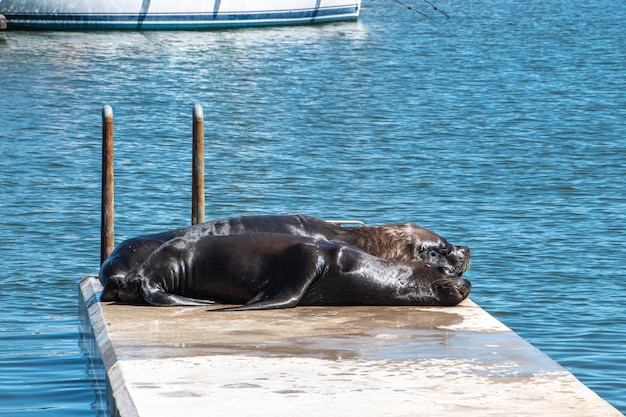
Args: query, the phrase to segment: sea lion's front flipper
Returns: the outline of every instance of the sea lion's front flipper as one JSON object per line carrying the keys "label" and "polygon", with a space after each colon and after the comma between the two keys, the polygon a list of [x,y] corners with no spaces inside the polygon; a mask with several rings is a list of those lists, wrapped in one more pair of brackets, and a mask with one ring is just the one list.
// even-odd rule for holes
{"label": "sea lion's front flipper", "polygon": [[319,247],[308,243],[297,243],[286,251],[280,268],[275,275],[271,277],[267,285],[252,299],[242,306],[230,307],[211,311],[241,311],[271,309],[291,308],[297,305],[313,282],[320,278],[326,273],[327,267]]}
{"label": "sea lion's front flipper", "polygon": [[144,282],[141,289],[142,297],[150,304],[156,306],[201,306],[219,304],[212,300],[197,299],[169,293],[165,292],[161,287],[153,286],[145,281]]}

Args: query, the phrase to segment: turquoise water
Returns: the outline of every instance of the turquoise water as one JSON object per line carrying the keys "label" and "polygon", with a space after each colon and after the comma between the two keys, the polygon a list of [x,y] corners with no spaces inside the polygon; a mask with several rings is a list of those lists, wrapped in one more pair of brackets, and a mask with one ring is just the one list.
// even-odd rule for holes
{"label": "turquoise water", "polygon": [[116,124],[116,240],[190,223],[191,110],[194,103],[203,104],[206,127],[207,218],[245,214],[300,212],[325,218],[360,219],[370,224],[410,221],[433,229],[455,243],[471,246],[474,261],[466,276],[473,281],[472,299],[565,367],[605,399],[626,413],[626,243],[626,3],[584,0],[575,2],[442,1],[440,5],[452,17],[448,19],[418,2],[412,3],[431,16],[429,20],[390,1],[365,0],[359,22],[316,26],[191,33],[0,33],[0,414],[15,416],[82,416],[107,415],[95,393],[102,382],[80,349],[77,284],[84,275],[97,272],[99,257],[101,108],[112,105]]}

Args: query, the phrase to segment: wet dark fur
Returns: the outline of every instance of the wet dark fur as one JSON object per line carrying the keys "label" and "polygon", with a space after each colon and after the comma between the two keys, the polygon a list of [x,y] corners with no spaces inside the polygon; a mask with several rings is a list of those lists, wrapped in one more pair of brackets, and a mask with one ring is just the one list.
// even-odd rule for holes
{"label": "wet dark fur", "polygon": [[168,241],[151,254],[147,260],[121,280],[112,280],[114,300],[132,304],[150,304],[158,306],[225,304],[246,304],[229,310],[247,310],[285,308],[306,305],[456,305],[468,296],[471,286],[469,281],[453,274],[445,268],[431,266],[421,261],[409,262],[380,259],[353,247],[328,241],[284,234],[258,233],[224,236],[179,237]]}
{"label": "wet dark fur", "polygon": [[194,237],[216,235],[235,235],[251,233],[279,233],[323,239],[356,247],[378,257],[392,260],[413,261],[420,260],[429,264],[446,268],[458,276],[462,275],[469,267],[470,259],[469,247],[451,245],[442,237],[424,228],[411,224],[357,227],[343,227],[309,216],[295,214],[272,216],[247,216],[227,218],[214,220],[197,225],[155,234],[128,239],[120,244],[103,264],[98,275],[104,287],[101,299],[106,302],[112,300],[111,288],[108,283],[114,279],[121,279],[147,259],[161,244],[178,237]]}

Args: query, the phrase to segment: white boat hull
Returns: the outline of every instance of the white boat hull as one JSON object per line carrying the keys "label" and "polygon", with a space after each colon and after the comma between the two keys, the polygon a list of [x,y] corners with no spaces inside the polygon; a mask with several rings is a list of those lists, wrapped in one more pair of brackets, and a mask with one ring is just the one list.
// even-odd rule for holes
{"label": "white boat hull", "polygon": [[216,28],[229,28],[251,26],[310,24],[327,22],[357,20],[360,8],[360,0],[0,0],[0,14],[5,15],[8,29],[53,30],[198,30]]}

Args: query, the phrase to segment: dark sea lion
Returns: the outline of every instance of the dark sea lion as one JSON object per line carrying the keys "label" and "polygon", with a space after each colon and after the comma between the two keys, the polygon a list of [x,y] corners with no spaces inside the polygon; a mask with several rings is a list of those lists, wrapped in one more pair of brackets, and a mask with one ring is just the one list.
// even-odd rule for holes
{"label": "dark sea lion", "polygon": [[469,295],[471,285],[469,281],[455,275],[445,268],[432,266],[420,261],[409,262],[380,259],[353,247],[329,241],[284,234],[258,233],[226,236],[184,236],[167,241],[151,254],[148,259],[122,279],[112,281],[115,299],[124,303],[169,306],[221,304],[246,304],[228,310],[248,310],[286,308],[303,305],[456,305]]}
{"label": "dark sea lion", "polygon": [[281,233],[327,240],[356,247],[378,257],[393,260],[413,261],[420,260],[433,265],[447,268],[460,276],[468,269],[470,262],[470,249],[464,246],[454,246],[435,233],[410,223],[380,226],[344,227],[313,217],[297,214],[281,215],[245,216],[219,219],[192,226],[159,233],[132,238],[120,243],[100,268],[99,278],[104,288],[101,301],[112,301],[112,295],[108,283],[113,279],[120,279],[141,263],[162,244],[174,238],[185,236],[192,237],[215,235],[235,235],[247,233]]}

